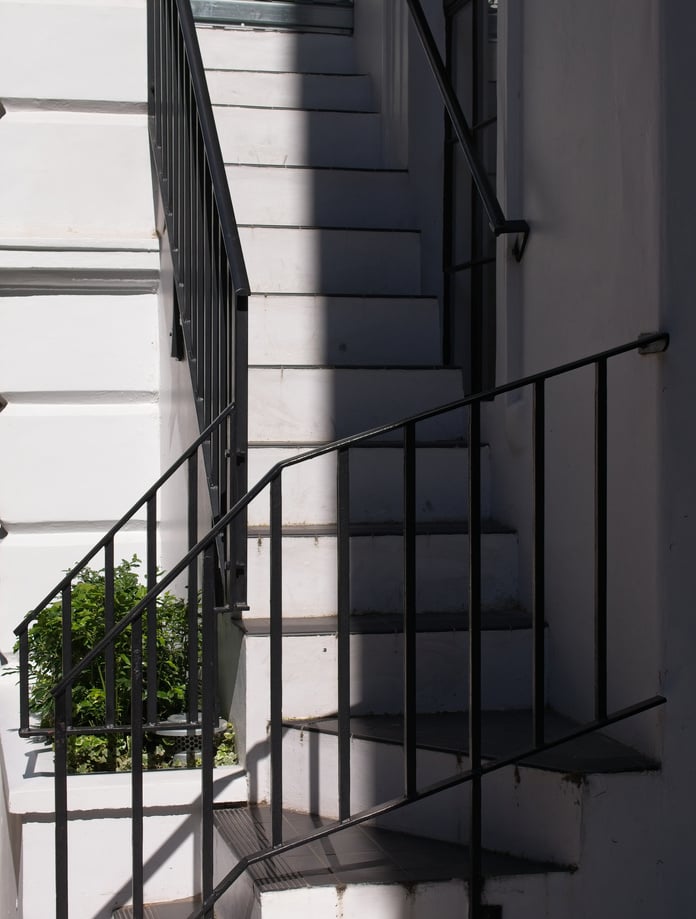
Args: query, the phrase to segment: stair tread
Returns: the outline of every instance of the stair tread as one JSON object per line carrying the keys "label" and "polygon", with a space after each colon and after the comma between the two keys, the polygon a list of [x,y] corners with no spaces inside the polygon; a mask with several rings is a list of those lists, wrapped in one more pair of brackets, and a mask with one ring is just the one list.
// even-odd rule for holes
{"label": "stair tread", "polygon": [[[200,906],[200,898],[192,898],[182,900],[145,904],[143,910],[143,919],[187,919],[195,909]],[[125,906],[114,911],[111,919],[134,919],[134,910],[132,906]]]}
{"label": "stair tread", "polygon": [[[632,748],[600,732],[594,732],[537,755],[521,760],[520,765],[573,774],[630,772],[654,770],[659,767],[655,761]],[[484,757],[490,759],[504,759],[532,746],[532,711],[527,709],[500,711],[483,711],[482,716],[482,748]],[[424,749],[466,755],[468,751],[468,712],[418,714],[416,730],[418,746]],[[399,715],[371,715],[351,717],[351,736],[361,739],[402,744],[404,719]],[[550,741],[578,729],[581,724],[547,709],[546,716],[546,736]],[[320,718],[302,722],[302,729],[337,734],[337,718]]]}
{"label": "stair tread", "polygon": [[[354,522],[349,525],[350,535],[355,536],[403,536],[403,521],[391,521],[377,522],[367,521],[365,522]],[[416,534],[421,535],[468,535],[468,521],[434,520],[416,521]],[[283,535],[299,537],[320,536],[335,536],[337,531],[336,523],[310,524],[283,525]],[[482,522],[482,533],[487,534],[500,534],[507,535],[514,534],[514,530],[496,521],[488,520]],[[270,527],[266,525],[248,527],[249,537],[258,538],[270,535]]]}
{"label": "stair tread", "polygon": [[[403,613],[353,613],[350,622],[350,634],[394,634],[403,632]],[[416,628],[419,633],[468,631],[468,620],[466,612],[433,612],[418,612]],[[292,637],[308,635],[334,634],[337,630],[337,616],[322,616],[318,617],[299,617],[287,618],[283,624],[283,635]],[[530,628],[530,616],[520,609],[504,610],[487,610],[482,613],[484,631],[505,631]],[[243,629],[251,636],[263,636],[270,634],[270,618],[243,617]]]}
{"label": "stair tread", "polygon": [[[370,826],[361,825],[346,828],[327,837],[252,866],[248,869],[258,889],[264,891],[371,883],[414,884],[468,878],[468,847]],[[217,810],[215,817],[216,827],[221,836],[238,855],[246,855],[269,846],[271,814],[268,806],[253,805],[246,807]],[[559,870],[558,866],[485,851],[483,855],[483,873],[485,877],[515,876]],[[283,810],[283,835],[285,840],[305,835],[331,823],[328,819],[304,813]]]}

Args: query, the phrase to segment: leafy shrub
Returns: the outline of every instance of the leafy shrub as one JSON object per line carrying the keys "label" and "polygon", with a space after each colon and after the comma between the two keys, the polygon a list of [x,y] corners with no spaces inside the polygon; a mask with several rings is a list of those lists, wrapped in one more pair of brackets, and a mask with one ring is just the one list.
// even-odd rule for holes
{"label": "leafy shrub", "polygon": [[[169,593],[163,593],[157,599],[157,709],[159,722],[186,710],[188,688],[198,689],[198,673],[188,677],[188,619],[186,602]],[[54,724],[54,702],[51,690],[62,677],[62,602],[57,601],[42,610],[29,632],[30,690],[30,708],[42,727],[51,728]],[[105,634],[105,572],[85,568],[72,586],[72,663],[77,664]],[[68,766],[74,772],[112,771],[130,768],[130,738],[122,734],[72,736],[69,741]],[[105,660],[100,654],[77,678],[72,689],[72,724],[81,727],[97,727],[106,724],[106,683]],[[131,722],[131,630],[129,626],[115,639],[115,723],[128,726]],[[114,619],[117,623],[146,595],[146,588],[138,579],[139,559],[134,555],[130,561],[123,560],[114,570]],[[154,768],[172,765],[175,740],[146,734],[147,765]],[[234,757],[234,734],[229,729],[220,739],[217,759],[228,761]],[[144,703],[147,704],[147,617],[143,615],[143,659]]]}

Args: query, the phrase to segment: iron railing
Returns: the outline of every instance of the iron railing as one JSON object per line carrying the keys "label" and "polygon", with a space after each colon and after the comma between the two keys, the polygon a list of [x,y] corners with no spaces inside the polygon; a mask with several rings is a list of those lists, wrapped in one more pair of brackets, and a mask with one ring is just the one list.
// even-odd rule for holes
{"label": "iron railing", "polygon": [[[246,492],[247,408],[247,315],[249,284],[189,0],[149,0],[148,5],[148,102],[151,154],[158,180],[174,274],[174,339],[180,318],[201,431],[225,411],[225,422],[213,427],[204,455],[214,520],[218,519]],[[246,521],[241,517],[218,541],[217,548],[222,590],[217,603],[243,607],[246,599]]]}
{"label": "iron railing", "polygon": [[[106,635],[76,664],[63,653],[63,676],[55,687],[57,917],[68,917],[67,844],[67,742],[72,735],[121,732],[130,735],[132,752],[133,902],[136,917],[143,914],[142,836],[143,832],[142,758],[144,734],[161,726],[152,710],[143,711],[142,622],[156,611],[156,598],[181,575],[186,573],[190,639],[193,643],[199,615],[198,589],[201,582],[201,691],[189,693],[187,726],[202,731],[201,905],[190,918],[212,917],[215,902],[249,866],[467,782],[471,789],[470,862],[470,918],[482,916],[482,780],[486,775],[568,741],[665,703],[658,694],[613,712],[608,706],[607,601],[607,442],[608,360],[631,351],[652,352],[667,348],[668,335],[658,332],[594,355],[306,452],[277,464],[203,536],[167,574],[148,584],[147,593],[120,622],[106,627]],[[339,819],[302,838],[283,839],[281,818],[283,802],[283,641],[283,471],[329,454],[337,456],[336,499],[337,503],[338,779]],[[270,501],[270,741],[272,844],[247,855],[214,887],[213,880],[213,739],[217,713],[216,676],[215,543],[221,533],[267,488]],[[403,436],[403,629],[405,640],[403,708],[404,794],[357,813],[350,813],[350,640],[351,586],[350,458],[352,449],[400,432]],[[422,788],[418,784],[416,756],[417,649],[416,640],[416,450],[418,426],[433,418],[464,410],[468,411],[468,631],[469,637],[468,770]],[[527,748],[498,760],[484,761],[481,744],[482,716],[482,616],[481,411],[497,398],[528,387],[533,393],[533,499],[532,618],[533,642],[532,686],[533,727]],[[548,738],[545,727],[544,586],[546,453],[544,436],[547,420],[545,393],[548,380],[588,367],[595,368],[595,718],[563,737]],[[70,693],[77,679],[94,661],[110,656],[117,636],[130,627],[133,664],[131,686],[132,724],[84,728],[71,722]],[[19,626],[23,730],[29,734],[27,701],[29,683],[28,618]],[[62,596],[64,635],[70,641],[70,585],[77,568],[52,591]],[[147,698],[156,693],[156,669],[148,666]],[[191,463],[202,442],[200,438],[179,463]],[[189,503],[190,527],[194,532],[195,507]],[[109,535],[99,545],[106,549],[112,543]],[[138,505],[151,504],[147,494]],[[196,576],[202,565],[202,583]]]}

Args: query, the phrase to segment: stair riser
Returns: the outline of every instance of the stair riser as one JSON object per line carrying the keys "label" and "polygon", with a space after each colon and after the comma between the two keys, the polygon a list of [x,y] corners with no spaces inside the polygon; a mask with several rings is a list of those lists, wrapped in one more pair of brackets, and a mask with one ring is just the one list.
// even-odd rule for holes
{"label": "stair riser", "polygon": [[265,71],[332,73],[352,74],[354,70],[353,44],[350,38],[336,36],[301,34],[243,29],[225,29],[198,27],[197,32],[205,68],[248,70],[253,72],[262,66]]}
{"label": "stair riser", "polygon": [[379,115],[373,113],[325,112],[260,108],[225,107],[214,106],[214,115],[225,164],[256,164],[290,166],[369,168],[374,169],[381,166],[381,139]]}
{"label": "stair riser", "polygon": [[[332,634],[285,637],[283,643],[283,713],[285,718],[296,719],[331,716],[337,711],[337,636]],[[350,688],[352,714],[395,713],[403,712],[403,635],[351,635],[350,643],[351,671]],[[420,633],[417,638],[417,709],[422,712],[458,711],[466,707],[468,695],[468,635],[464,632]],[[484,707],[492,709],[518,708],[529,704],[531,677],[531,638],[526,630],[483,632],[483,658],[482,689]],[[267,695],[270,683],[269,662],[269,641],[267,636],[246,636],[246,693]],[[305,679],[308,671],[312,672],[312,681]]]}
{"label": "stair riser", "polygon": [[[399,521],[403,519],[403,450],[395,447],[353,449],[350,455],[350,520],[362,522]],[[463,448],[426,448],[417,450],[416,513],[418,521],[460,521],[468,518],[467,475],[468,451]],[[290,468],[283,473],[283,515],[286,524],[330,524],[336,522],[336,458],[334,453]],[[251,448],[249,452],[249,482],[256,482],[275,464],[302,451],[278,448]],[[490,507],[489,448],[482,448],[482,513],[487,517]],[[251,526],[269,525],[268,500],[265,496],[249,505],[249,522]]]}
{"label": "stair riser", "polygon": [[[253,444],[322,443],[377,427],[462,397],[461,376],[458,371],[407,369],[381,370],[289,368],[251,368],[249,374],[249,442]],[[424,440],[435,439],[462,440],[465,432],[465,414],[462,408],[417,424],[417,438]],[[398,431],[386,436],[393,440],[403,435]]]}
{"label": "stair riser", "polygon": [[[323,616],[336,614],[337,566],[336,538],[331,535],[283,538],[283,611],[285,616]],[[401,536],[351,537],[351,608],[356,611],[391,612],[402,609],[403,540]],[[419,610],[456,611],[466,608],[468,584],[468,537],[461,535],[417,536],[416,606]],[[512,534],[487,534],[482,539],[482,601],[484,608],[506,608],[514,605],[517,593],[517,537]],[[270,541],[266,536],[249,539],[249,603],[251,616],[267,618],[269,614],[269,567]]]}
{"label": "stair riser", "polygon": [[439,328],[439,307],[436,299],[322,297],[277,295],[262,297],[251,297],[249,303],[249,361],[251,365],[378,366],[440,365],[442,356]]}
{"label": "stair riser", "polygon": [[420,291],[420,238],[418,233],[406,231],[385,232],[330,229],[297,229],[254,227],[240,227],[240,236],[252,291],[260,293],[312,293],[347,295],[418,295]]}
{"label": "stair riser", "polygon": [[[483,841],[487,848],[559,864],[577,864],[581,854],[583,808],[587,800],[585,789],[561,774],[522,767],[510,767],[484,778]],[[338,754],[337,737],[289,728],[284,735],[284,805],[290,809],[309,810],[334,819],[338,814],[337,774]],[[378,743],[353,738],[351,742],[351,812],[357,812],[403,794],[403,747],[394,744]],[[385,828],[466,844],[469,838],[470,808],[470,788],[465,784],[379,819],[377,823]],[[426,750],[418,750],[418,783],[420,787],[458,775],[469,767],[467,757]]]}
{"label": "stair riser", "polygon": [[[362,75],[336,75],[300,73],[271,73],[263,71],[236,71],[209,71],[207,75],[209,91],[213,105],[236,105],[296,109],[363,112],[373,112],[373,96],[369,77]],[[260,60],[256,66],[264,64]]]}
{"label": "stair riser", "polygon": [[226,169],[237,223],[253,225],[383,228],[406,229],[415,227],[410,207],[408,175],[402,172],[356,171],[341,169],[286,168],[277,166],[229,165]]}

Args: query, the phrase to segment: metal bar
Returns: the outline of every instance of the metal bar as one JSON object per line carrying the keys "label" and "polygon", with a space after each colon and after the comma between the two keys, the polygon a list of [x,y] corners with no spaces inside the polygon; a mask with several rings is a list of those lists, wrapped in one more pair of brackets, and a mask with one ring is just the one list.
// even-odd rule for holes
{"label": "metal bar", "polygon": [[431,30],[419,0],[406,0],[420,40],[441,93],[446,109],[462,148],[465,158],[489,221],[492,231],[497,235],[505,233],[529,233],[529,224],[523,220],[510,220],[506,219],[484,168],[478,157],[472,132],[451,84]]}
{"label": "metal bar", "polygon": [[[154,724],[157,720],[157,700],[158,680],[157,667],[158,659],[157,636],[158,628],[156,599],[154,598],[148,603],[147,610],[146,646],[147,650],[147,721]],[[147,503],[146,530],[146,582],[148,593],[157,585],[157,508],[156,497],[152,496]]]}
{"label": "metal bar", "polygon": [[282,674],[283,613],[282,606],[282,481],[280,475],[271,481],[270,496],[270,720],[271,776],[272,841],[274,846],[282,843],[282,800],[283,796],[282,745],[282,717],[283,697]]}
{"label": "metal bar", "polygon": [[29,669],[29,644],[28,631],[24,630],[19,634],[19,679],[20,701],[20,733],[29,730],[30,717],[29,694],[30,690]]}
{"label": "metal bar", "polygon": [[481,738],[482,734],[481,655],[481,436],[480,403],[476,402],[470,408],[468,438],[469,470],[468,480],[469,534],[469,589],[468,593],[469,619],[469,755],[472,774],[469,852],[470,856],[469,901],[469,919],[478,919],[480,911],[482,890],[482,792],[480,771],[482,762]]}
{"label": "metal bar", "polygon": [[[202,809],[202,844],[201,848],[202,896],[205,901],[212,892],[214,884],[214,834],[213,805],[214,801],[213,784],[214,749],[213,741],[217,715],[216,693],[217,673],[217,624],[215,614],[215,563],[214,546],[210,544],[205,551],[203,566],[202,629],[202,753],[201,773],[202,789],[201,799]],[[207,919],[213,919],[213,910],[206,912]]]}
{"label": "metal bar", "polygon": [[131,853],[132,863],[132,903],[134,916],[143,916],[144,881],[143,834],[144,825],[143,770],[142,758],[143,750],[143,639],[142,619],[140,616],[133,621],[131,628],[131,805],[132,847]]}
{"label": "metal bar", "polygon": [[55,823],[55,874],[56,896],[56,919],[69,919],[68,862],[68,809],[67,778],[68,756],[66,731],[67,719],[67,688],[55,698],[54,769]]}
{"label": "metal bar", "polygon": [[409,798],[417,793],[417,684],[416,587],[416,431],[414,423],[404,426],[403,476],[404,499],[403,579],[404,653],[404,767],[405,793]]}
{"label": "metal bar", "polygon": [[545,536],[545,381],[537,381],[533,388],[533,564],[532,587],[533,669],[533,744],[543,745],[545,738]]}
{"label": "metal bar", "polygon": [[[187,603],[188,633],[188,668],[189,678],[187,692],[187,715],[190,721],[196,721],[199,701],[198,684],[198,563],[196,557],[190,561],[188,568]],[[188,546],[190,550],[196,543],[198,534],[198,456],[195,452],[188,460]]]}
{"label": "metal bar", "polygon": [[[69,584],[64,586],[61,595],[62,653],[62,672],[64,678],[73,668],[72,658],[72,588]],[[69,683],[65,688],[65,725],[70,725],[72,721],[72,687]]]}
{"label": "metal bar", "polygon": [[[149,601],[167,588],[187,567],[193,559],[245,510],[248,506],[284,469],[350,446],[354,446],[404,427],[406,423],[424,421],[457,409],[478,404],[491,400],[499,395],[531,385],[538,380],[554,378],[566,372],[593,364],[602,358],[608,358],[642,348],[648,347],[651,343],[664,342],[668,346],[669,336],[665,333],[656,333],[589,357],[517,380],[472,396],[467,397],[358,434],[345,437],[277,463],[248,490],[214,525],[183,558],[161,577],[155,589],[149,593],[92,649],[52,691],[54,695],[61,691],[67,680],[72,680],[89,665],[111,640],[138,617]],[[32,618],[27,618],[15,628],[15,634],[19,635],[29,624]]]}
{"label": "metal bar", "polygon": [[[350,827],[355,826],[396,811],[420,801],[471,781],[473,773],[469,770],[432,784],[420,790],[416,799],[400,797],[366,809],[354,815],[347,821],[336,821],[325,825],[306,835],[288,840],[280,846],[261,849],[244,857],[217,885],[208,903],[203,903],[189,919],[202,919],[205,909],[213,905],[250,866],[329,837]],[[516,764],[538,753],[553,749],[570,741],[658,706],[665,704],[666,700],[663,696],[656,696],[611,715],[599,723],[593,722],[567,735],[545,744],[541,751],[534,748],[481,767],[480,775],[484,776]]]}
{"label": "metal bar", "polygon": [[605,357],[597,360],[595,383],[595,717],[599,719],[606,716],[607,708],[607,505],[607,363]]}
{"label": "metal bar", "polygon": [[[106,545],[104,551],[105,599],[104,611],[105,633],[113,628],[115,621],[115,594],[114,571],[114,544],[112,539]],[[115,646],[112,642],[105,650],[105,716],[107,725],[113,725],[116,721],[116,678]]]}
{"label": "metal bar", "polygon": [[344,820],[350,816],[351,806],[351,767],[350,732],[351,704],[350,681],[350,624],[351,602],[350,575],[350,471],[348,450],[340,450],[337,456],[337,563],[338,579],[337,602],[337,681],[338,703],[338,785],[339,819]]}

